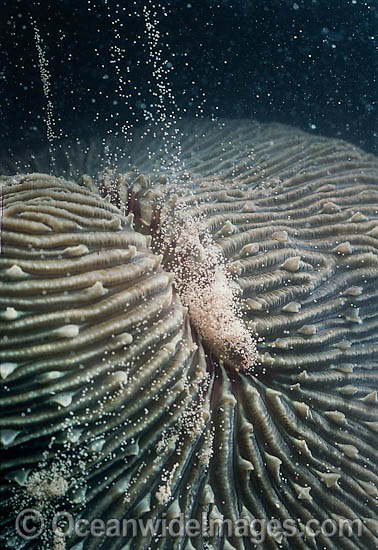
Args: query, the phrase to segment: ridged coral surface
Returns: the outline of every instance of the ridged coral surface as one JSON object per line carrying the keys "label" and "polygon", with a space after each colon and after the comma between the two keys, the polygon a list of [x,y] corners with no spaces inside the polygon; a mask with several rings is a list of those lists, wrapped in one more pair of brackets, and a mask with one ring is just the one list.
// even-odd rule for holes
{"label": "ridged coral surface", "polygon": [[[378,159],[342,141],[315,137],[280,125],[235,121],[221,123],[190,121],[182,124],[167,148],[165,132],[138,130],[119,171],[109,171],[93,179],[85,176],[81,185],[39,173],[3,178],[2,250],[0,260],[1,356],[1,507],[8,512],[2,530],[10,548],[21,544],[13,529],[15,514],[24,505],[40,504],[47,518],[60,509],[88,518],[179,518],[241,520],[295,519],[297,530],[289,535],[273,529],[267,532],[259,548],[365,550],[378,547],[377,381],[378,345]],[[206,534],[204,529],[197,536],[115,538],[73,537],[65,543],[78,549],[248,549],[256,546],[249,536]],[[361,520],[361,533],[339,537],[303,531],[309,520]]]}

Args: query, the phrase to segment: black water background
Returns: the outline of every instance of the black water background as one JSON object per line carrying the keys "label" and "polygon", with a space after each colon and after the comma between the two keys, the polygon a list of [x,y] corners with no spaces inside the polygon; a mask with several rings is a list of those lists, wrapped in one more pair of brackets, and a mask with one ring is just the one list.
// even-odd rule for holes
{"label": "black water background", "polygon": [[[358,0],[315,0],[217,1],[207,0],[163,1],[159,4],[166,8],[167,16],[157,7],[163,46],[162,57],[173,65],[169,80],[175,100],[174,111],[179,115],[195,116],[204,98],[203,113],[206,117],[246,118],[287,123],[314,133],[344,138],[378,155],[378,84],[378,2],[365,2]],[[143,104],[148,105],[154,101],[150,90],[157,89],[151,74],[142,7],[154,3],[128,0],[120,1],[8,0],[0,4],[0,147],[2,153],[9,150],[22,154],[23,149],[40,148],[47,144],[46,129],[44,121],[46,100],[43,93],[31,19],[35,20],[43,41],[51,79],[51,97],[57,129],[72,139],[90,135],[98,137],[119,131],[123,124],[133,125],[144,123]],[[117,64],[112,63],[112,46],[122,46],[125,51],[124,61],[118,65],[125,76],[127,66],[133,87],[123,86],[123,92],[131,95],[127,103],[118,92]],[[116,39],[114,29],[120,34]]]}

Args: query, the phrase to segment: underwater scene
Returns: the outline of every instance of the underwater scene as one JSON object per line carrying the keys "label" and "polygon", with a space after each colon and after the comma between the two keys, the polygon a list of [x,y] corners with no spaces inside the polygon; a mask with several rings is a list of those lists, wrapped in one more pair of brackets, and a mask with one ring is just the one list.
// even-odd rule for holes
{"label": "underwater scene", "polygon": [[374,0],[2,0],[0,10],[0,550],[378,550],[378,2]]}

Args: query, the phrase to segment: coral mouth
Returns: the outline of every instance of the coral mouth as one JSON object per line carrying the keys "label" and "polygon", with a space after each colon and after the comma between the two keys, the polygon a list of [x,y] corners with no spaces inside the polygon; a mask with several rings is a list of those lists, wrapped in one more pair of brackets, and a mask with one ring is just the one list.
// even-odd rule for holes
{"label": "coral mouth", "polygon": [[[136,180],[129,183],[125,195],[128,201],[123,205],[116,187],[102,188],[103,197],[108,196],[112,202],[134,217],[135,230],[148,236],[151,240],[151,250],[162,257],[162,267],[174,276],[172,283],[174,291],[188,311],[191,327],[212,359],[234,370],[252,373],[260,364],[258,353],[254,336],[247,328],[243,320],[240,299],[240,291],[227,268],[226,262],[221,250],[204,224],[204,219],[197,215],[193,215],[184,207],[177,207],[177,194],[173,195],[168,185],[158,187],[144,175],[139,175]],[[186,187],[186,193],[190,196],[190,188]],[[172,189],[177,190],[177,182]]]}

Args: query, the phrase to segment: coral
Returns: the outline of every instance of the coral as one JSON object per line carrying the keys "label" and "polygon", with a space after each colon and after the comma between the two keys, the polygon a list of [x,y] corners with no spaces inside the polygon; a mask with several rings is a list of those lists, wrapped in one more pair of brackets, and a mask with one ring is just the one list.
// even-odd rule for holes
{"label": "coral", "polygon": [[[83,155],[76,168],[88,173],[79,184],[37,173],[3,178],[4,209],[0,265],[1,349],[1,465],[5,539],[14,549],[21,545],[12,530],[12,522],[32,483],[43,472],[64,471],[64,494],[54,496],[54,507],[87,518],[195,519],[205,523],[220,517],[236,525],[238,520],[294,520],[296,528],[290,535],[274,528],[267,531],[260,547],[308,550],[312,547],[357,550],[369,550],[377,545],[377,393],[378,159],[342,141],[317,137],[280,125],[237,121],[220,123],[185,121],[180,127],[180,164],[165,162],[160,133],[139,129],[119,170],[100,171]],[[179,538],[137,534],[132,539],[72,537],[67,546],[85,549],[221,548],[241,550],[255,547],[249,536],[207,533],[205,527],[200,535]],[[361,533],[340,537],[305,530],[308,520],[360,519]]]}

